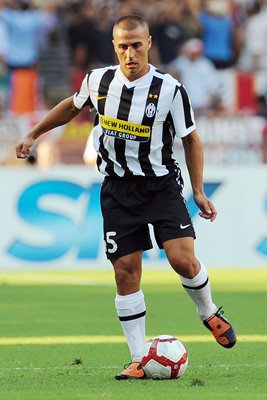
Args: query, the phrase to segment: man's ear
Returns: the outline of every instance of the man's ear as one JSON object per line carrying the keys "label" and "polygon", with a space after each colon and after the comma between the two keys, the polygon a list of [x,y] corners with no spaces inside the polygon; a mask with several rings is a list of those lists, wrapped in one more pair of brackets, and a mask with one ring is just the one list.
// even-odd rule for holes
{"label": "man's ear", "polygon": [[114,46],[114,51],[117,52],[115,46],[114,40],[112,40],[113,48]]}
{"label": "man's ear", "polygon": [[148,38],[148,49],[150,49],[152,45],[152,38],[151,34]]}

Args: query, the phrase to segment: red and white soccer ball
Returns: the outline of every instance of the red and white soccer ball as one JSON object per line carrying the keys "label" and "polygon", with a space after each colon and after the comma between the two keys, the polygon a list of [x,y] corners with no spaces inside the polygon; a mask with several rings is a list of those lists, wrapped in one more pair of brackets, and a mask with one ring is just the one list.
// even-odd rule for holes
{"label": "red and white soccer ball", "polygon": [[161,335],[151,339],[147,342],[143,352],[141,363],[147,378],[160,380],[165,379],[175,379],[181,377],[186,370],[188,363],[188,354],[183,344],[177,338],[167,335]]}

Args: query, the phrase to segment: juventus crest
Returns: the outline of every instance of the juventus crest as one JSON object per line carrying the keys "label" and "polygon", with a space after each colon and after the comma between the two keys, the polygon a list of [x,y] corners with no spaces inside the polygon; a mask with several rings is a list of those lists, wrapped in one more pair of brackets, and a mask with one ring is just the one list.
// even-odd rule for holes
{"label": "juventus crest", "polygon": [[146,115],[148,118],[152,118],[155,115],[156,109],[155,105],[153,103],[149,103],[146,108]]}

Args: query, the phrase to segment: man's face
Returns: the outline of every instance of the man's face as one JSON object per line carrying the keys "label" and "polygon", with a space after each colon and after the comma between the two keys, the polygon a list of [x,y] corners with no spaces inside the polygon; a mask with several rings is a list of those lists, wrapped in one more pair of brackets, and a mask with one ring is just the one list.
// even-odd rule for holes
{"label": "man's face", "polygon": [[114,48],[118,58],[121,69],[124,75],[131,81],[135,80],[141,77],[146,74],[149,70],[148,59],[148,51],[151,46],[151,38],[148,33],[146,29],[141,26],[139,26],[133,30],[128,31],[121,28],[122,27],[117,26],[114,30],[113,35],[113,42]]}

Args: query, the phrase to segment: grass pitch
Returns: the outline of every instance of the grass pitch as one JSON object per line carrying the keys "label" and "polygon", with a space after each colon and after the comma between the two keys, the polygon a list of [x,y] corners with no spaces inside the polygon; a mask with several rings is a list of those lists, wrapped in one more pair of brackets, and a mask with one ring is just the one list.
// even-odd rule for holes
{"label": "grass pitch", "polygon": [[74,400],[82,399],[129,400],[133,399],[144,400],[164,399],[207,400],[236,399],[240,400],[267,399],[267,320],[266,316],[267,300],[267,270],[216,270],[210,271],[214,299],[218,306],[223,304],[226,315],[233,323],[238,333],[238,344],[232,349],[225,349],[219,346],[197,318],[194,305],[183,290],[175,274],[168,270],[144,270],[143,287],[146,296],[147,312],[147,338],[159,334],[171,334],[181,339],[189,352],[189,366],[183,378],[171,381],[115,381],[114,376],[129,360],[129,353],[114,308],[114,296],[115,290],[112,272],[48,272],[0,273],[0,398],[4,400],[32,400],[53,399]]}

